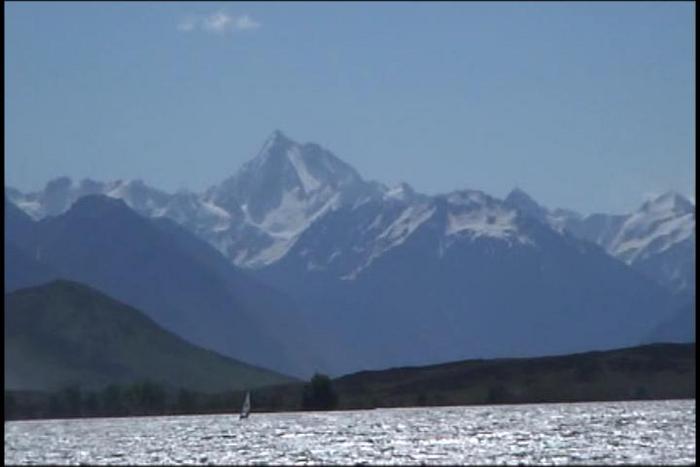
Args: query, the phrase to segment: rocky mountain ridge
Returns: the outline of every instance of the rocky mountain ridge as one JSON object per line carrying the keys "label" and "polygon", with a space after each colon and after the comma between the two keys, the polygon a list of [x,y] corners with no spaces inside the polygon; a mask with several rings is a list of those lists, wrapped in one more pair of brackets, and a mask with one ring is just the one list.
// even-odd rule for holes
{"label": "rocky mountain ridge", "polygon": [[[356,244],[332,251],[322,258],[313,250],[307,254],[315,258],[307,264],[310,270],[335,262],[348,251],[364,251],[364,261],[371,261],[405,239],[419,225],[435,214],[437,205],[444,202],[449,207],[445,227],[445,246],[457,235],[494,236],[512,240],[526,241],[512,229],[516,211],[545,223],[554,229],[600,245],[607,252],[673,291],[694,292],[695,205],[677,193],[665,193],[647,202],[634,212],[626,214],[593,214],[584,216],[570,210],[545,208],[520,189],[515,189],[499,204],[495,198],[473,190],[462,190],[443,195],[429,196],[417,193],[406,183],[391,187],[363,179],[354,169],[325,149],[313,143],[299,144],[276,130],[265,142],[256,157],[245,164],[236,173],[201,193],[182,191],[169,194],[148,186],[141,180],[98,182],[86,179],[76,184],[65,176],[49,181],[43,191],[25,194],[13,188],[6,188],[6,197],[32,217],[38,219],[63,213],[80,197],[91,194],[101,194],[124,200],[131,208],[148,217],[166,217],[172,219],[212,245],[239,267],[259,270],[281,260],[310,228],[327,214],[340,210],[366,210],[375,212],[373,220],[366,226],[372,231],[358,235]],[[349,280],[360,270],[342,272]],[[362,208],[366,204],[373,205],[374,209]]]}

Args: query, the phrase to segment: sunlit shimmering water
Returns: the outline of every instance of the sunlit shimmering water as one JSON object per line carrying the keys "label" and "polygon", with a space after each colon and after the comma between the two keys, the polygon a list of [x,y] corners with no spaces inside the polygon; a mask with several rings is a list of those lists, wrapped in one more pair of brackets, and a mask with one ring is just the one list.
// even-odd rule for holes
{"label": "sunlit shimmering water", "polygon": [[391,409],[314,413],[251,414],[248,420],[239,420],[236,415],[153,417],[5,422],[5,463],[78,464],[155,464],[159,463],[214,464],[327,464],[331,463],[468,464],[552,464],[559,463],[608,464],[613,463],[682,464],[695,463],[695,399],[678,401],[660,401]]}

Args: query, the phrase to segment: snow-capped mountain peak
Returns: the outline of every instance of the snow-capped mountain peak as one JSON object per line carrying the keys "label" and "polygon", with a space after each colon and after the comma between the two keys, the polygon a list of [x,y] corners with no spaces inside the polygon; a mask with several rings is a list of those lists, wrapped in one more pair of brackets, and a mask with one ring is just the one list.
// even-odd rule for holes
{"label": "snow-capped mountain peak", "polygon": [[258,153],[255,157],[247,162],[241,167],[240,171],[250,172],[251,171],[265,170],[266,166],[273,163],[278,159],[282,161],[285,159],[287,151],[297,144],[287,137],[284,133],[279,130],[275,130],[265,141]]}
{"label": "snow-capped mountain peak", "polygon": [[694,206],[686,199],[674,192],[668,192],[644,203],[640,209],[628,217],[620,229],[619,233],[612,242],[609,248],[612,253],[629,263],[661,252],[682,241],[694,235],[695,223],[695,213]]}
{"label": "snow-capped mountain peak", "polygon": [[[297,231],[307,218],[312,217],[333,198],[343,201],[347,198],[352,198],[367,185],[354,169],[317,144],[301,144],[292,140],[277,129],[266,141],[256,157],[242,166],[239,171],[209,192],[210,200],[228,210],[240,206],[245,212],[250,222],[278,233],[285,230]],[[280,218],[283,209],[285,219]]]}
{"label": "snow-capped mountain peak", "polygon": [[539,204],[529,195],[524,191],[518,187],[516,187],[508,194],[504,201],[507,203],[519,208],[520,209],[535,212],[539,212],[544,211],[544,208]]}
{"label": "snow-capped mountain peak", "polygon": [[230,182],[237,185],[245,184],[242,179],[250,179],[252,182],[248,188],[254,189],[254,185],[262,183],[274,175],[288,192],[296,188],[302,190],[304,195],[309,195],[315,191],[322,190],[327,187],[338,188],[355,183],[363,182],[361,178],[353,168],[338,158],[329,151],[314,143],[299,143],[291,139],[279,130],[275,130],[263,145],[257,156],[243,165],[239,171],[225,183]]}
{"label": "snow-capped mountain peak", "polygon": [[415,191],[409,184],[404,182],[400,182],[400,183],[394,186],[385,189],[384,194],[384,199],[391,200],[395,200],[403,202],[411,202],[417,200],[423,196],[415,192]]}
{"label": "snow-capped mountain peak", "polygon": [[677,193],[670,191],[649,199],[636,211],[625,215],[595,214],[583,216],[571,211],[538,209],[539,205],[528,202],[521,192],[508,197],[506,201],[520,210],[541,220],[560,232],[567,231],[576,237],[597,243],[611,255],[646,274],[650,277],[673,290],[693,289],[694,278],[695,220],[695,206],[691,201]]}
{"label": "snow-capped mountain peak", "polygon": [[[534,225],[525,219],[532,218],[560,233],[597,243],[612,255],[658,280],[678,290],[694,283],[695,202],[671,191],[648,200],[634,213],[621,215],[593,214],[585,216],[561,209],[548,210],[520,188],[513,189],[503,201],[476,190],[462,190],[435,196],[420,194],[405,182],[389,188],[381,183],[363,180],[355,169],[318,144],[297,142],[277,129],[265,141],[256,155],[231,176],[203,193],[181,192],[170,194],[151,188],[141,180],[98,182],[87,178],[75,184],[69,177],[59,177],[48,182],[43,190],[24,194],[7,186],[6,197],[35,219],[63,213],[79,198],[92,194],[101,194],[121,200],[144,216],[171,218],[213,245],[239,267],[260,268],[273,264],[285,256],[299,243],[299,249],[311,251],[303,260],[334,269],[347,278],[353,277],[382,255],[432,237],[441,255],[457,244],[504,242],[510,246],[538,243],[529,229]],[[322,237],[328,249],[318,250],[315,245]]]}
{"label": "snow-capped mountain peak", "polygon": [[649,213],[671,213],[683,215],[694,211],[694,204],[689,200],[674,191],[669,191],[649,200],[643,204],[640,210]]}
{"label": "snow-capped mountain peak", "polygon": [[[256,157],[246,163],[233,175],[207,192],[204,200],[229,212],[240,210],[245,218],[244,223],[254,229],[256,247],[239,248],[233,255],[237,264],[253,267],[263,266],[277,260],[287,252],[297,237],[314,221],[328,211],[374,196],[380,196],[381,190],[376,184],[365,182],[353,168],[319,145],[311,143],[298,143],[277,129],[265,142]],[[243,230],[237,227],[235,235],[242,235]],[[251,232],[248,228],[246,236],[250,237]]]}
{"label": "snow-capped mountain peak", "polygon": [[478,190],[459,190],[445,196],[447,212],[445,234],[449,237],[456,236],[474,239],[479,238],[491,238],[498,239],[511,243],[515,242],[524,244],[531,243],[530,239],[520,231],[518,224],[517,209],[508,203],[496,199]]}

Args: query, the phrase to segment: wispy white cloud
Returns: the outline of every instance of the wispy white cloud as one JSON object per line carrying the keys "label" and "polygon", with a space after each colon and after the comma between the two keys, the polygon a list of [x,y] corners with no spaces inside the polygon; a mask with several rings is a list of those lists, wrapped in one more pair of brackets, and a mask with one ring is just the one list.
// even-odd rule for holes
{"label": "wispy white cloud", "polygon": [[247,14],[241,16],[236,19],[236,28],[242,30],[252,30],[256,29],[260,27],[260,23],[254,20]]}
{"label": "wispy white cloud", "polygon": [[233,15],[224,11],[218,11],[204,16],[189,16],[181,20],[177,27],[177,29],[183,32],[189,32],[197,30],[220,35],[237,31],[248,31],[257,29],[262,25],[247,14],[238,15]]}
{"label": "wispy white cloud", "polygon": [[193,17],[189,17],[182,20],[181,20],[177,27],[179,31],[188,32],[194,30],[196,26],[196,21]]}
{"label": "wispy white cloud", "polygon": [[222,33],[226,32],[231,29],[234,23],[232,16],[226,13],[219,11],[207,16],[203,20],[203,28],[210,32],[218,33]]}

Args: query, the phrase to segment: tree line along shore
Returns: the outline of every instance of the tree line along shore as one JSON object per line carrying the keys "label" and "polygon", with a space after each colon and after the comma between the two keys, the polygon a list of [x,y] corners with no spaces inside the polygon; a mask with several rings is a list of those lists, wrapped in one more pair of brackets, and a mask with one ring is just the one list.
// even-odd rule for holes
{"label": "tree line along shore", "polygon": [[[675,399],[695,398],[695,343],[689,344],[655,344],[616,350],[548,357],[482,360],[468,360],[435,365],[360,372],[334,379],[317,374],[307,382],[295,382],[259,388],[251,391],[253,412],[271,412],[317,410],[343,410],[399,407],[636,400]],[[240,409],[246,390],[222,391],[210,393],[169,386],[153,381],[144,380],[122,385],[114,384],[99,388],[84,388],[71,384],[53,391],[23,391],[5,390],[4,412],[6,420],[88,417],[110,417],[237,413]]]}

